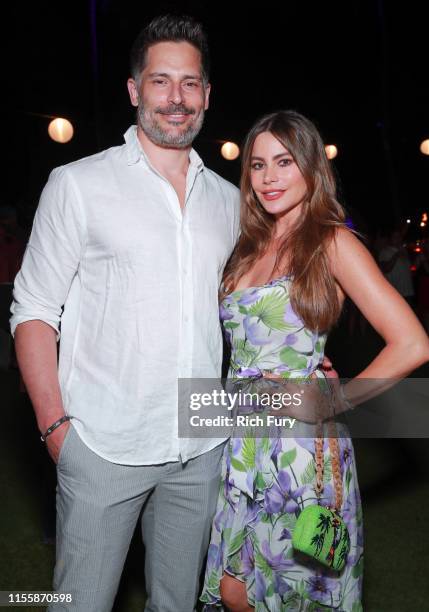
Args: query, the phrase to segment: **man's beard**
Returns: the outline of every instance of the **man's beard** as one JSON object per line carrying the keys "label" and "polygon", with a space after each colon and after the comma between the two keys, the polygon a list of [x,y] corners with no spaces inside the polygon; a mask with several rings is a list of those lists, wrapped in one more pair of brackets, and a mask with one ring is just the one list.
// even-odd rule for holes
{"label": "man's beard", "polygon": [[202,109],[194,121],[182,132],[173,134],[163,129],[156,119],[156,113],[164,114],[179,113],[190,115],[196,115],[195,110],[187,107],[182,104],[176,105],[172,104],[165,108],[157,107],[147,114],[140,98],[137,111],[139,123],[142,129],[148,138],[155,144],[162,147],[182,149],[190,146],[200,131],[204,120],[204,109]]}

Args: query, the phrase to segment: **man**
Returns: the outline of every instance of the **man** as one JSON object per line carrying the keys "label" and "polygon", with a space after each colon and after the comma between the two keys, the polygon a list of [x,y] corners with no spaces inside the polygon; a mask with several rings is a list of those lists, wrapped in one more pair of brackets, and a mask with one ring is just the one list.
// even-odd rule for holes
{"label": "man", "polygon": [[[57,557],[54,578],[54,590],[72,594],[72,604],[51,604],[50,611],[108,612],[112,607],[132,535],[143,507],[143,533],[146,546],[146,612],[190,612],[194,607],[217,494],[222,445],[218,439],[177,439],[178,378],[214,378],[220,376],[222,351],[217,294],[223,269],[238,235],[238,189],[205,167],[191,144],[200,129],[209,100],[207,41],[200,25],[191,19],[166,16],[154,19],[137,38],[132,51],[132,77],[127,81],[131,102],[137,109],[138,124],[125,133],[126,144],[54,170],[43,192],[21,270],[16,279],[11,324],[21,371],[35,410],[37,422],[51,456],[57,464]],[[61,333],[58,374],[55,343]]]}

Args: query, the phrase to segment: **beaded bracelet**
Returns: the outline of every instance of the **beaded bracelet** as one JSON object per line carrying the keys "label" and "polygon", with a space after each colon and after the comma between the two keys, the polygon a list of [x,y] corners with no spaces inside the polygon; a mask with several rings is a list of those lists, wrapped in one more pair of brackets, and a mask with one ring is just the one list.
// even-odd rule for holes
{"label": "beaded bracelet", "polygon": [[41,437],[42,442],[45,442],[47,437],[57,428],[62,424],[67,421],[71,420],[74,417],[67,415],[65,415],[52,424]]}

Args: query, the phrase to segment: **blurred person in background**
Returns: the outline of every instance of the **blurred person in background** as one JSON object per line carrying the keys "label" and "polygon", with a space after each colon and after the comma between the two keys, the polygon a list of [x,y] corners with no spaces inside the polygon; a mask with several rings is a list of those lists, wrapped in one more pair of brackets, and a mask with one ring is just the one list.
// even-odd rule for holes
{"label": "blurred person in background", "polygon": [[381,249],[378,256],[378,260],[381,268],[387,279],[397,291],[401,294],[411,307],[415,308],[415,295],[411,270],[411,264],[406,246],[404,242],[404,233],[398,228],[394,228],[388,234],[388,244]]}
{"label": "blurred person in background", "polygon": [[429,239],[427,239],[421,245],[422,249],[420,253],[418,254],[415,262],[417,279],[417,312],[424,326],[427,333],[429,334]]}
{"label": "blurred person in background", "polygon": [[25,247],[25,243],[20,234],[20,229],[17,220],[16,210],[10,206],[1,206],[0,209],[0,369],[7,370],[14,361],[9,330],[9,307],[12,296],[12,283],[20,267]]}
{"label": "blurred person in background", "polygon": [[16,210],[12,207],[3,205],[0,209],[0,283],[12,283],[16,275],[20,268],[25,247],[25,242],[22,237],[21,233],[21,229],[18,224],[17,215]]}

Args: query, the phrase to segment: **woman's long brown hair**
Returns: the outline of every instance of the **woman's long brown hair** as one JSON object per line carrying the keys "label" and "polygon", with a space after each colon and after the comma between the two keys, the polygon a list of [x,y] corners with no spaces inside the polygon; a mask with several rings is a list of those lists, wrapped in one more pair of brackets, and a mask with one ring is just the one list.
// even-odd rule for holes
{"label": "woman's long brown hair", "polygon": [[327,331],[338,319],[341,309],[335,280],[328,261],[327,250],[339,227],[345,227],[345,213],[336,198],[335,179],[320,135],[313,123],[295,111],[280,111],[263,117],[251,129],[245,141],[242,158],[241,195],[241,236],[225,269],[223,280],[224,296],[233,291],[240,279],[266,251],[273,237],[275,218],[267,213],[257,198],[251,186],[251,156],[256,137],[263,132],[270,132],[290,153],[303,176],[307,187],[306,199],[302,207],[302,216],[289,233],[281,240],[272,274],[276,276],[290,274],[292,278],[290,295],[292,307],[308,328],[314,331]]}

